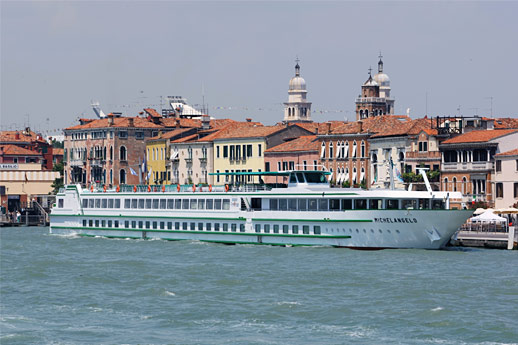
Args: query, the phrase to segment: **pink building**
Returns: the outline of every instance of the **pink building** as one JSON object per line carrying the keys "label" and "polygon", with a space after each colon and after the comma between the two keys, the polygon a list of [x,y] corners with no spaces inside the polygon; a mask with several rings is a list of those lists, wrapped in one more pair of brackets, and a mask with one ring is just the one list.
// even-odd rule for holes
{"label": "pink building", "polygon": [[[266,150],[264,155],[266,172],[271,171],[275,172],[295,169],[296,170],[318,170],[319,158],[318,152],[319,150],[319,143],[315,135],[311,135],[309,136],[302,136],[273,147]],[[287,181],[281,181],[282,177],[265,176],[264,183],[287,183]]]}

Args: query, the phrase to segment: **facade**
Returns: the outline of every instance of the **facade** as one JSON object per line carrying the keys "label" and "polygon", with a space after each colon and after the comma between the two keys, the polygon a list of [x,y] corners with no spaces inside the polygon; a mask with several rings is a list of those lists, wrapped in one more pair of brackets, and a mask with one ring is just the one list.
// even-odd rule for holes
{"label": "facade", "polygon": [[494,207],[495,201],[494,185],[495,167],[495,157],[497,153],[509,151],[515,148],[518,141],[518,130],[509,129],[501,130],[491,130],[473,131],[456,136],[441,143],[439,147],[442,154],[441,181],[443,191],[460,191],[463,195],[462,202],[451,206],[458,207],[467,207],[468,203],[479,202],[487,203],[489,207]]}
{"label": "facade", "polygon": [[210,138],[206,138],[199,139],[201,134],[194,134],[183,138],[175,140],[170,143],[171,158],[170,163],[172,175],[171,180],[173,184],[208,184],[212,185],[214,182],[214,177],[208,174],[213,171],[213,164],[214,160],[213,153],[213,145]]}
{"label": "facade", "polygon": [[356,119],[359,120],[377,116],[394,114],[394,100],[390,96],[391,87],[390,86],[390,79],[383,71],[383,64],[382,57],[380,54],[378,65],[378,72],[373,78],[371,75],[371,69],[369,69],[369,77],[366,82],[362,85],[361,94],[356,99]]}
{"label": "facade", "polygon": [[307,95],[306,82],[300,75],[300,67],[297,59],[297,63],[295,67],[295,75],[289,82],[289,92],[288,102],[284,103],[285,108],[284,113],[284,122],[312,122],[311,117],[311,103],[307,101],[306,97]]}
{"label": "facade", "polygon": [[[284,143],[267,149],[264,156],[265,163],[265,167],[264,171],[268,172],[272,171],[273,172],[291,170],[317,170],[319,163],[319,142],[317,139],[316,135],[310,135],[308,136],[302,136]],[[287,181],[280,181],[276,176],[264,176],[264,183],[284,183]]]}
{"label": "facade", "polygon": [[507,151],[495,155],[495,174],[494,178],[495,188],[495,208],[498,209],[511,207],[518,203],[518,149]]}
{"label": "facade", "polygon": [[[52,170],[53,166],[53,148],[41,135],[34,132],[28,127],[21,131],[4,131],[0,132],[0,145],[11,147],[6,150],[13,150],[12,146],[14,146],[31,151],[38,154],[41,158],[42,169],[47,170]],[[20,162],[15,159],[14,163],[33,163],[34,155],[28,155],[26,162],[22,157]]]}

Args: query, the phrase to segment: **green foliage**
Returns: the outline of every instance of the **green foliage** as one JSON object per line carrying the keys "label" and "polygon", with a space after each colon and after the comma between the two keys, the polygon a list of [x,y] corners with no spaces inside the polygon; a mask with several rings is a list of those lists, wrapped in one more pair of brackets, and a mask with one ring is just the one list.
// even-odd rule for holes
{"label": "green foliage", "polygon": [[350,182],[347,180],[348,181],[344,181],[342,184],[342,187],[345,188],[350,188],[351,186]]}
{"label": "green foliage", "polygon": [[64,168],[64,164],[61,162],[57,162],[59,163],[54,164],[53,169],[53,171],[57,171],[62,173],[63,175]]}
{"label": "green foliage", "polygon": [[50,193],[53,194],[55,194],[54,195],[58,193],[60,188],[64,187],[63,178],[64,177],[59,177],[61,178],[56,178],[53,182],[51,186],[53,189],[54,190]]}
{"label": "green foliage", "polygon": [[362,179],[360,183],[359,187],[363,189],[367,189],[366,180],[364,179]]}
{"label": "green foliage", "polygon": [[57,141],[54,137],[51,142],[51,146],[55,148],[64,148],[64,142],[62,141]]}
{"label": "green foliage", "polygon": [[469,209],[473,209],[482,208],[486,209],[489,208],[489,204],[488,206],[487,202],[481,201],[477,201],[474,203],[469,203],[469,205],[467,205]]}
{"label": "green foliage", "polygon": [[409,173],[404,173],[402,174],[402,178],[405,183],[418,182],[423,182],[423,179],[421,175],[413,172],[407,172]]}
{"label": "green foliage", "polygon": [[434,170],[432,171],[427,171],[427,176],[430,182],[438,182],[440,178],[440,171]]}

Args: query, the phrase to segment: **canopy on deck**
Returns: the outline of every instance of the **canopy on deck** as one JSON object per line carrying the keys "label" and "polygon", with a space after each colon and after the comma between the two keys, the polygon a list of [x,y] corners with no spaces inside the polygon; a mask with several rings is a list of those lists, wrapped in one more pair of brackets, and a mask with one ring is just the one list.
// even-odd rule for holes
{"label": "canopy on deck", "polygon": [[492,223],[490,222],[499,223],[503,223],[507,222],[507,219],[499,216],[493,213],[493,210],[488,210],[478,216],[472,217],[471,220],[473,222]]}

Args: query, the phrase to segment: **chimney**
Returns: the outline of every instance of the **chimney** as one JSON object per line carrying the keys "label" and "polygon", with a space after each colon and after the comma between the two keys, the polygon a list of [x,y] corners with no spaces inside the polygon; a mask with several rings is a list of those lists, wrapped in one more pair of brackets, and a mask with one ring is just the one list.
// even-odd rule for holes
{"label": "chimney", "polygon": [[128,122],[128,127],[134,127],[134,119],[133,117],[129,117],[128,119],[129,123]]}
{"label": "chimney", "polygon": [[15,139],[18,139],[16,140],[20,139],[20,134],[21,133],[17,132],[15,134]]}
{"label": "chimney", "polygon": [[315,128],[315,135],[318,135],[319,133],[319,128],[318,124]]}
{"label": "chimney", "polygon": [[329,122],[326,123],[327,134],[330,134],[331,130],[331,123]]}
{"label": "chimney", "polygon": [[210,128],[210,117],[207,115],[203,115],[202,118],[201,123],[202,121],[202,129],[205,130]]}
{"label": "chimney", "polygon": [[107,117],[108,117],[108,124],[109,126],[113,126],[114,124],[114,116],[111,112]]}
{"label": "chimney", "polygon": [[253,120],[250,118],[246,118],[246,122],[250,122]]}
{"label": "chimney", "polygon": [[362,121],[358,121],[359,127],[359,133],[361,133],[363,128],[362,124],[364,123]]}

